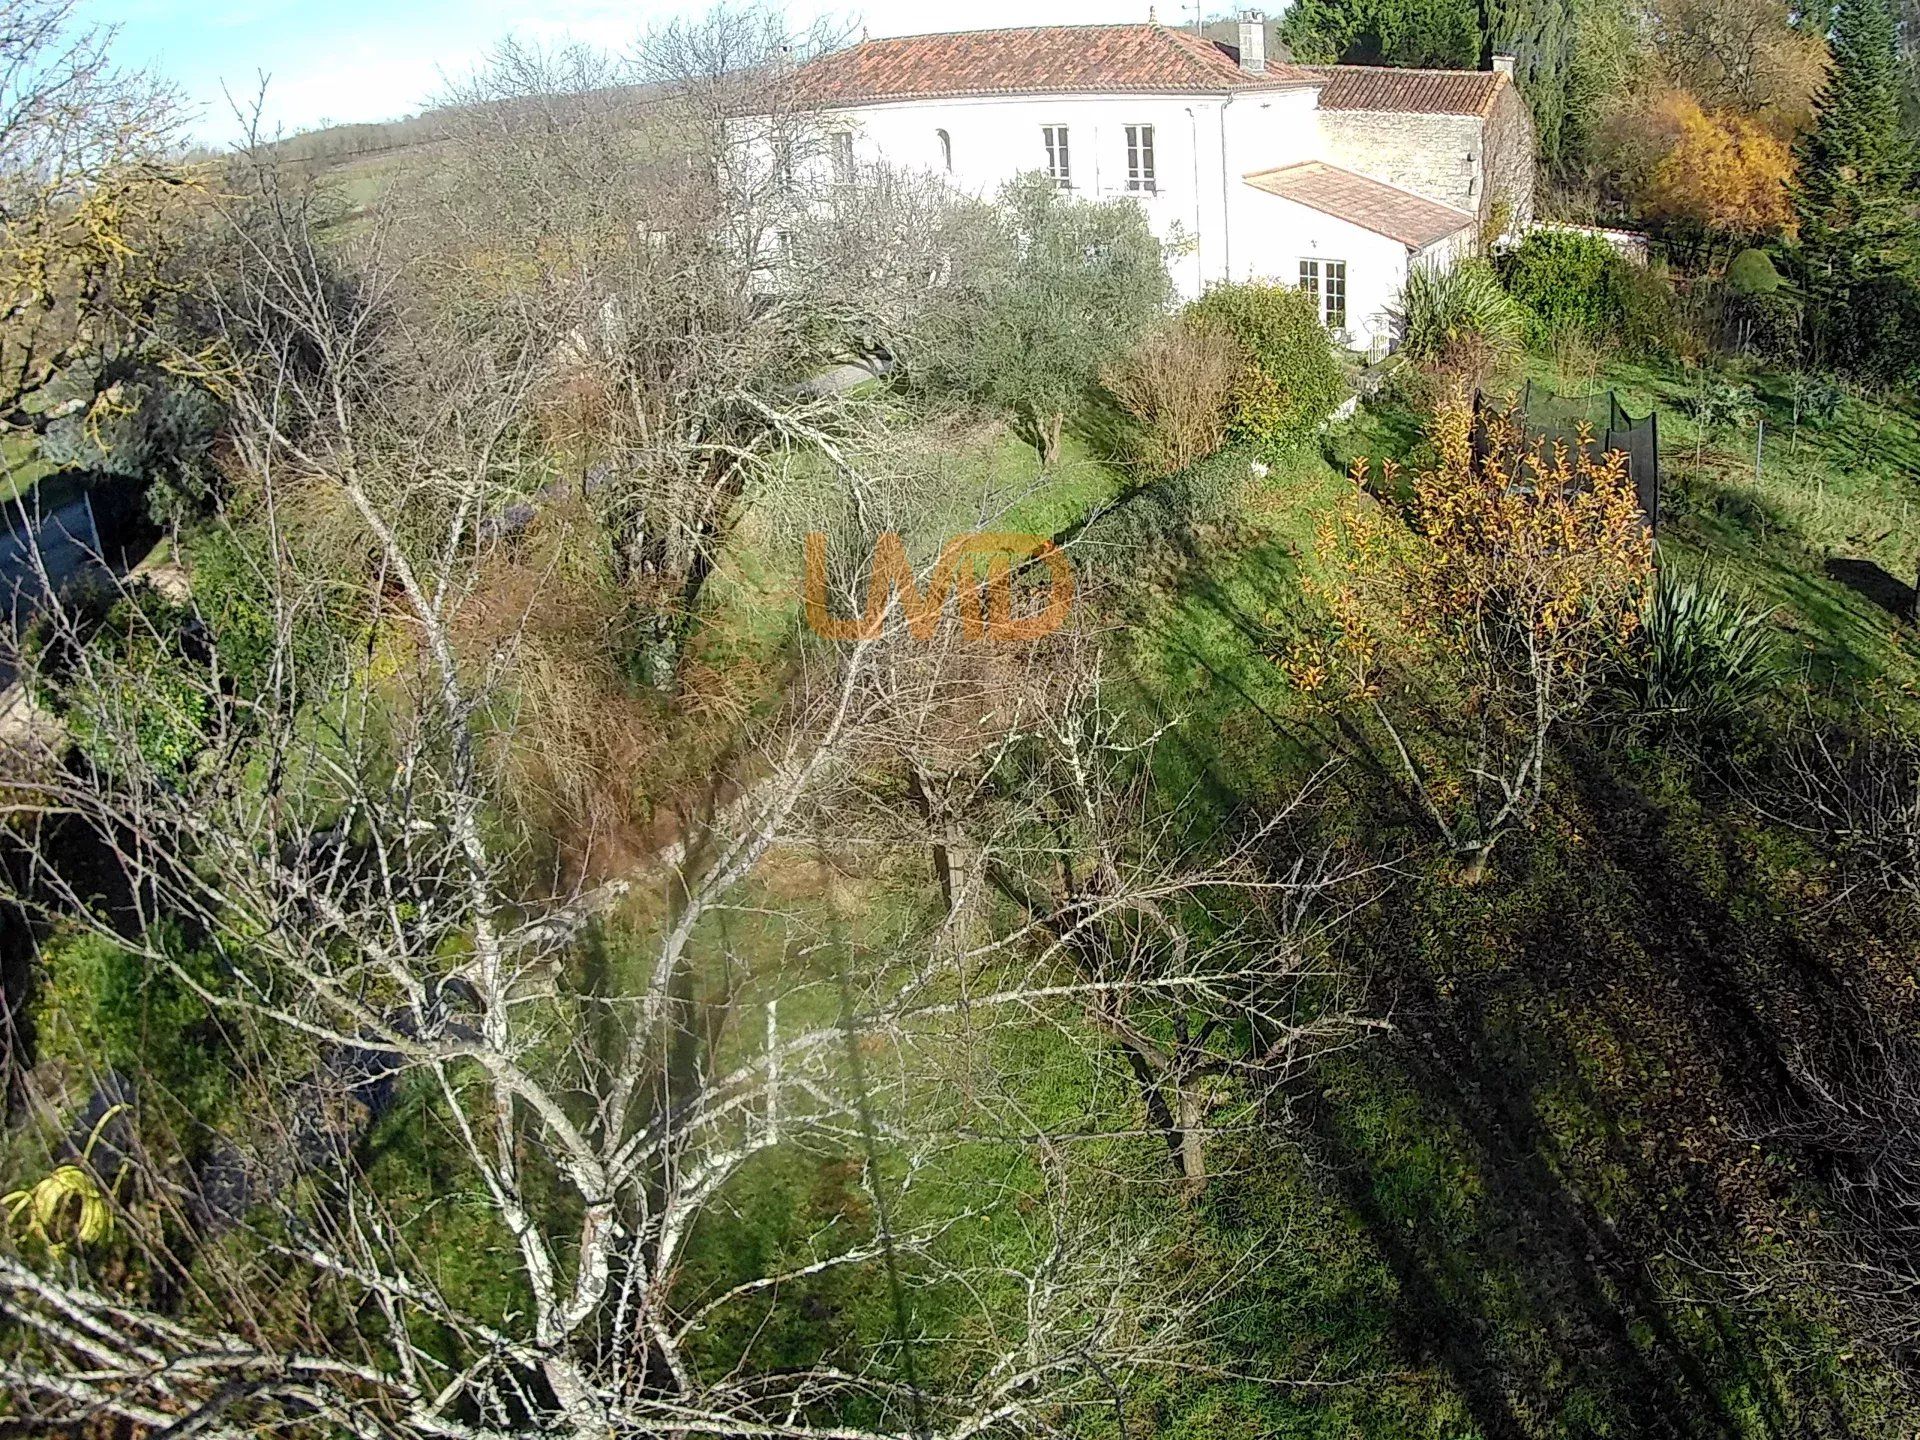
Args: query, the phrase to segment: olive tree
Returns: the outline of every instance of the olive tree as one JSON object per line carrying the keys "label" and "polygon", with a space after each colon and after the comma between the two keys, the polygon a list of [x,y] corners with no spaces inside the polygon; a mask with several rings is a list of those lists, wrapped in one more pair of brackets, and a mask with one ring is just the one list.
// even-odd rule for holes
{"label": "olive tree", "polygon": [[1033,174],[1008,183],[993,206],[979,207],[968,246],[955,257],[945,292],[927,322],[919,364],[927,378],[1009,412],[1048,467],[1057,460],[1065,418],[1097,384],[1102,368],[1120,357],[1167,307],[1173,295],[1163,244],[1153,235],[1142,207],[1129,200],[1089,201],[1064,192],[1047,176]]}

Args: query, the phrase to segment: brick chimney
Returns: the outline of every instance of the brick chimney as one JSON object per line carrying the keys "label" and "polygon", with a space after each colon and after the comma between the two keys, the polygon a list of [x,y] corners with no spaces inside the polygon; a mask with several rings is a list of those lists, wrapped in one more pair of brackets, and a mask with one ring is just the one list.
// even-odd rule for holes
{"label": "brick chimney", "polygon": [[1262,74],[1266,72],[1265,37],[1265,17],[1261,11],[1249,9],[1242,12],[1238,28],[1239,38],[1239,56],[1241,68],[1251,73]]}
{"label": "brick chimney", "polygon": [[1497,53],[1492,56],[1492,68],[1493,72],[1513,77],[1515,73],[1516,59],[1512,54],[1501,54]]}

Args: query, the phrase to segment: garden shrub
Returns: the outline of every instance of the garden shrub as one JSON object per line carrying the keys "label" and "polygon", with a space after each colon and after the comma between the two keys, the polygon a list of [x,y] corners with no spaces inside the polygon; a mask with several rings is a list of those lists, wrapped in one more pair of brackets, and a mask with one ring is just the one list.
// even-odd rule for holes
{"label": "garden shrub", "polygon": [[1250,447],[1235,444],[1205,457],[1182,470],[1135,491],[1092,521],[1082,539],[1089,563],[1116,571],[1140,566],[1159,557],[1189,549],[1195,529],[1230,522],[1251,481],[1254,456]]}
{"label": "garden shrub", "polygon": [[1630,687],[1635,704],[1645,714],[1683,719],[1698,730],[1724,731],[1754,711],[1779,682],[1780,665],[1767,612],[1735,595],[1722,581],[1698,574],[1680,575],[1670,568],[1660,572],[1648,598],[1640,634],[1641,666]]}
{"label": "garden shrub", "polygon": [[1618,307],[1617,334],[1622,349],[1629,355],[1664,358],[1684,357],[1702,349],[1691,334],[1681,301],[1663,264],[1636,265],[1623,262],[1614,273],[1613,280]]}
{"label": "garden shrub", "polygon": [[1102,375],[1103,383],[1123,410],[1137,423],[1132,459],[1148,475],[1165,475],[1183,469],[1219,449],[1225,439],[1233,393],[1248,364],[1247,353],[1230,330],[1218,320],[1181,315],[1156,327]]}
{"label": "garden shrub", "polygon": [[[30,628],[23,649],[30,661],[38,700],[65,723],[74,742],[93,763],[110,774],[121,769],[117,747],[122,737],[129,737],[144,761],[166,773],[181,774],[205,745],[212,712],[202,640],[189,609],[170,600],[145,582],[134,582],[122,594],[98,583],[79,588],[66,607],[71,627],[56,632],[43,617]],[[138,685],[96,684],[88,681],[88,650],[108,677],[138,676]],[[103,715],[105,706],[126,707],[125,713]]]}
{"label": "garden shrub", "polygon": [[[269,578],[261,566],[272,564],[271,550],[250,551],[240,535],[223,523],[201,527],[183,539],[182,549],[190,571],[194,608],[210,630],[222,667],[238,694],[255,695],[267,684],[276,649],[276,622]],[[296,614],[292,632],[295,660],[317,660],[317,616]]]}
{"label": "garden shrub", "polygon": [[[118,586],[90,580],[75,587],[64,599],[69,625],[59,631],[43,616],[28,629],[25,646],[38,699],[66,722],[74,739],[97,765],[116,770],[112,736],[130,731],[143,759],[172,773],[184,772],[217,728],[248,728],[252,722],[251,701],[273,685],[293,686],[320,670],[332,625],[347,618],[307,604],[291,608],[283,637],[272,588],[270,547],[249,548],[248,535],[219,521],[182,535],[178,544],[191,573],[191,601],[177,602],[143,578]],[[83,676],[87,651],[102,663],[104,675],[138,676],[138,685],[122,695],[95,695]],[[112,717],[97,713],[102,704],[115,707]]]}
{"label": "garden shrub", "polygon": [[[221,488],[212,448],[224,413],[218,400],[196,385],[165,377],[157,380],[125,383],[114,388],[119,403],[105,413],[93,406],[51,423],[41,441],[41,454],[53,464],[126,483],[104,487],[107,493],[132,496],[155,526],[164,526],[211,513]],[[67,399],[70,388],[98,382],[90,367],[85,365],[53,386],[52,400]]]}
{"label": "garden shrub", "polygon": [[1404,329],[1402,351],[1419,364],[1468,372],[1476,383],[1486,371],[1512,360],[1526,348],[1528,312],[1506,291],[1492,267],[1485,260],[1469,259],[1444,270],[1422,264],[1413,267],[1402,290],[1396,314]]}
{"label": "garden shrub", "polygon": [[1920,381],[1920,347],[1913,344],[1913,336],[1920,331],[1920,282],[1898,269],[1868,277],[1849,291],[1848,302],[1825,316],[1824,359],[1841,373],[1871,388],[1890,390],[1910,388]]}
{"label": "garden shrub", "polygon": [[1717,370],[1701,369],[1695,391],[1688,401],[1699,435],[1708,437],[1751,420],[1759,411],[1759,400],[1752,386]]}
{"label": "garden shrub", "polygon": [[1845,398],[1845,391],[1838,381],[1830,375],[1818,372],[1796,372],[1792,378],[1791,391],[1796,421],[1821,429],[1837,418]]}
{"label": "garden shrub", "polygon": [[1768,254],[1758,248],[1749,248],[1740,252],[1728,266],[1725,277],[1726,286],[1731,294],[1744,298],[1771,294],[1778,290],[1783,282]]}
{"label": "garden shrub", "polygon": [[1187,308],[1187,315],[1199,322],[1216,322],[1230,332],[1245,350],[1249,362],[1234,393],[1229,431],[1234,437],[1264,450],[1288,449],[1305,442],[1340,403],[1347,390],[1344,373],[1311,296],[1294,288],[1248,282],[1216,286]]}
{"label": "garden shrub", "polygon": [[1549,335],[1571,331],[1590,339],[1617,333],[1621,312],[1621,275],[1627,263],[1603,238],[1578,232],[1534,230],[1506,259],[1505,277],[1510,293],[1533,313],[1542,333]]}
{"label": "garden shrub", "polygon": [[[156,1103],[163,1098],[204,1119],[214,1113],[227,1089],[227,1049],[208,1006],[176,972],[125,950],[97,934],[82,932],[57,937],[41,948],[40,1025],[47,1048],[89,1070],[114,1070],[150,1080],[142,1093]],[[161,935],[162,946],[199,985],[216,984],[218,966],[212,957],[188,946],[176,932]]]}

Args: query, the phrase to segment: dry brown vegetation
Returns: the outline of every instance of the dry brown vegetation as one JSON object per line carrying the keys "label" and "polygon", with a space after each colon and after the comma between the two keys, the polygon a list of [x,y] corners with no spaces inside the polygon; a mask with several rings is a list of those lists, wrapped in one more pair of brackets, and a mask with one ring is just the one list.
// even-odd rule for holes
{"label": "dry brown vegetation", "polygon": [[1250,362],[1245,350],[1221,321],[1181,316],[1157,326],[1102,375],[1103,382],[1123,411],[1140,427],[1134,451],[1139,468],[1153,476],[1171,474],[1218,450],[1226,437],[1234,391]]}

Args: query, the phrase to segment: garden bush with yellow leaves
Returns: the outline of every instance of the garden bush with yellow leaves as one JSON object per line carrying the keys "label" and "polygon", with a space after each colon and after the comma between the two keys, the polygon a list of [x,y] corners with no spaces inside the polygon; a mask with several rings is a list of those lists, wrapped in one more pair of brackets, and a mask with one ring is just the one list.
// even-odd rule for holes
{"label": "garden bush with yellow leaves", "polygon": [[1587,706],[1607,659],[1633,636],[1652,574],[1652,540],[1620,455],[1588,444],[1552,445],[1528,435],[1517,414],[1475,415],[1457,400],[1440,408],[1429,431],[1436,462],[1407,482],[1395,465],[1354,462],[1354,497],[1322,522],[1318,542],[1325,576],[1308,584],[1319,615],[1314,636],[1292,647],[1282,662],[1297,686],[1342,711],[1344,734],[1373,752],[1400,780],[1419,816],[1459,863],[1464,882],[1482,879],[1499,839],[1531,821],[1543,798],[1555,735]]}

